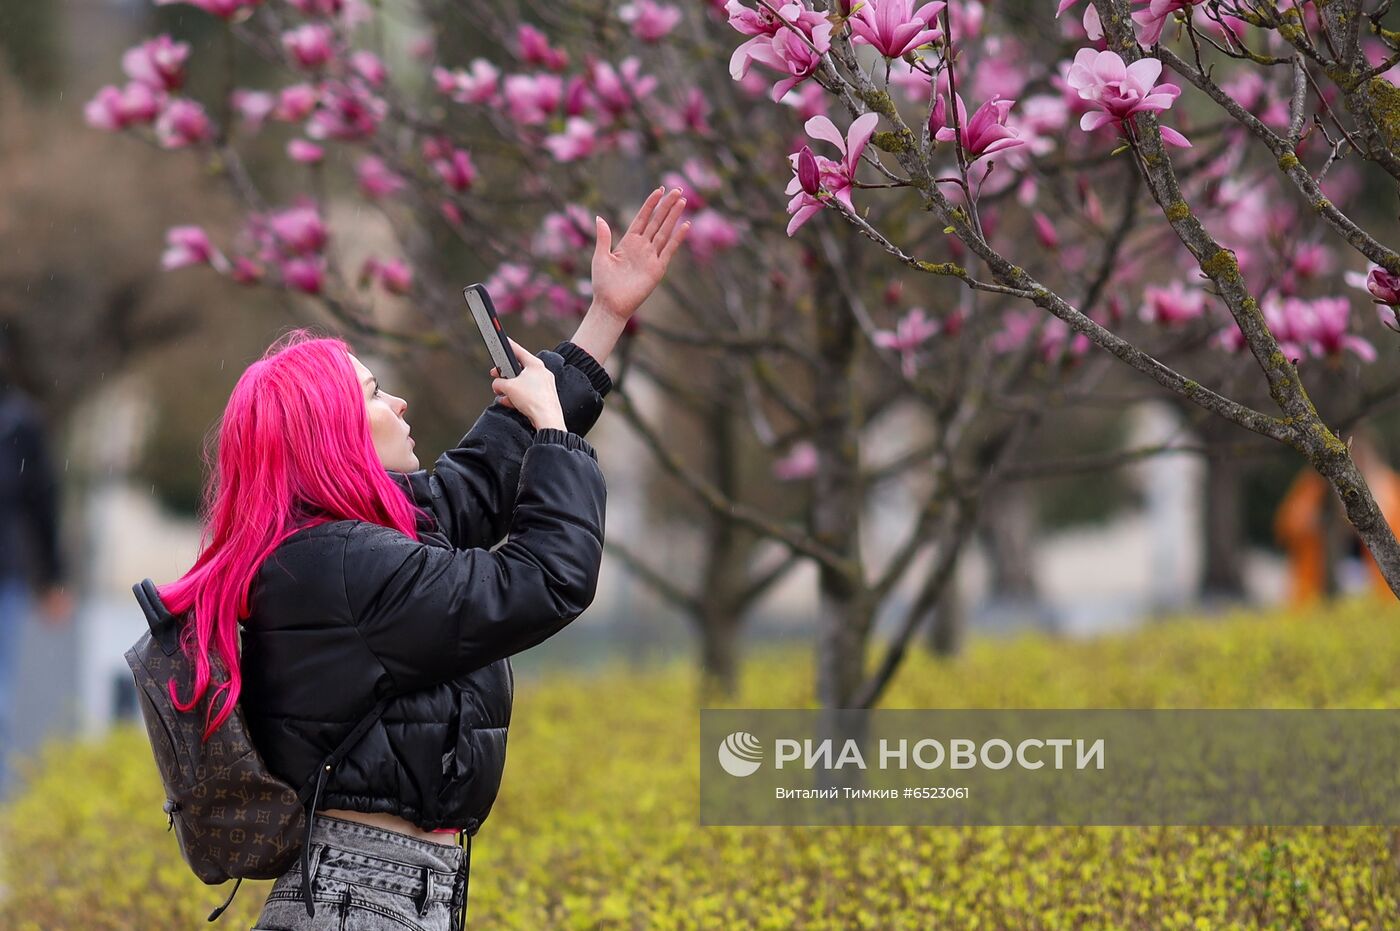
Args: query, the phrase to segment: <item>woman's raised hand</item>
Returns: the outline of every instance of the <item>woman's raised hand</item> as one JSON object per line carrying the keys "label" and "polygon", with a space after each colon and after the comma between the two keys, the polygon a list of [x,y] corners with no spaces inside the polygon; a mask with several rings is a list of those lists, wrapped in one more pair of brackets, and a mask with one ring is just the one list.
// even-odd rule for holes
{"label": "woman's raised hand", "polygon": [[592,280],[594,303],[625,321],[632,316],[663,278],[670,261],[689,231],[690,222],[679,224],[686,203],[678,188],[665,194],[662,186],[651,193],[622,237],[614,247],[611,230],[600,216],[595,221],[597,239],[592,264]]}
{"label": "woman's raised hand", "polygon": [[517,409],[528,418],[536,429],[548,428],[567,429],[558,396],[553,372],[541,360],[508,336],[508,342],[523,366],[523,372],[511,378],[500,377],[496,366],[490,370],[493,377],[491,387],[503,405]]}

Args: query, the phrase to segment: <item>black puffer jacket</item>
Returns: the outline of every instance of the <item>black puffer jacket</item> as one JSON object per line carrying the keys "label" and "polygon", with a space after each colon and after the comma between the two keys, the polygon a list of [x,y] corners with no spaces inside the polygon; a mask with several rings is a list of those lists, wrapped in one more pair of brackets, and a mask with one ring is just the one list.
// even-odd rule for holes
{"label": "black puffer jacket", "polygon": [[473,835],[487,816],[500,789],[513,696],[510,656],[553,636],[581,613],[594,597],[602,553],[606,488],[593,448],[580,436],[596,422],[612,383],[601,364],[567,340],[540,356],[554,373],[568,430],[534,429],[523,414],[493,401],[459,445],[440,456],[433,472],[389,473],[437,518],[419,523],[421,543],[376,524],[340,519],[299,531],[281,544],[255,575],[242,640],[243,708],[251,735],[270,770],[296,787],[308,783],[322,761],[381,697],[394,696],[382,717],[328,778],[317,807],[393,813],[425,828],[459,828]]}

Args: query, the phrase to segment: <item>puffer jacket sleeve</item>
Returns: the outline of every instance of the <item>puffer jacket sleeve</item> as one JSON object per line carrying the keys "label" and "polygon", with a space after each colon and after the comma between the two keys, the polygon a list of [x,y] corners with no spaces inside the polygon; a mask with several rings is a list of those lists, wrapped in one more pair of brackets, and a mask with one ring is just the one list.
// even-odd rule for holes
{"label": "puffer jacket sleeve", "polygon": [[346,536],[344,559],[345,587],[351,621],[399,693],[429,687],[534,646],[560,631],[586,609],[595,595],[603,548],[606,485],[593,448],[579,435],[552,428],[537,429],[525,451],[509,523],[509,540],[493,551],[481,547],[454,549],[417,542],[391,528],[358,522]]}
{"label": "puffer jacket sleeve", "polygon": [[[534,436],[534,426],[523,413],[493,401],[456,447],[441,454],[432,473],[422,470],[399,477],[419,504],[432,509],[446,537],[458,548],[493,545],[505,535],[524,455]],[[601,364],[582,348],[566,339],[553,350],[540,350],[539,357],[554,374],[567,431],[583,437],[596,422],[603,410],[603,400],[612,387],[611,379]]]}

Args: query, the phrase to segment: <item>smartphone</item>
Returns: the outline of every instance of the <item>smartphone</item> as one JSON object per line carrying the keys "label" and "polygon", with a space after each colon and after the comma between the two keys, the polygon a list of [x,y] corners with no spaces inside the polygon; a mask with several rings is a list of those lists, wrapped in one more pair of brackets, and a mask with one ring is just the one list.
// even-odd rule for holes
{"label": "smartphone", "polygon": [[477,283],[464,288],[463,294],[500,377],[513,378],[524,370],[510,345],[485,285]]}

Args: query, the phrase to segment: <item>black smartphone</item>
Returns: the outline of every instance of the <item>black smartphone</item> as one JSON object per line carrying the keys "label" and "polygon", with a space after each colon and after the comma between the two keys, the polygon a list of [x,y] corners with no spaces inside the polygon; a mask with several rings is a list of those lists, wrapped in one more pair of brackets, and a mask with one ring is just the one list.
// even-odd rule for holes
{"label": "black smartphone", "polygon": [[477,283],[464,288],[463,295],[487,347],[493,362],[501,377],[511,378],[520,374],[524,369],[511,347],[488,292],[483,284]]}

